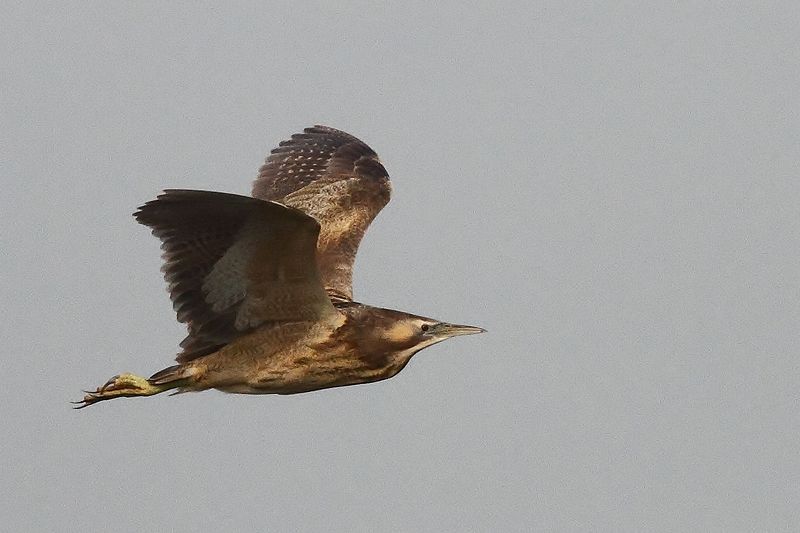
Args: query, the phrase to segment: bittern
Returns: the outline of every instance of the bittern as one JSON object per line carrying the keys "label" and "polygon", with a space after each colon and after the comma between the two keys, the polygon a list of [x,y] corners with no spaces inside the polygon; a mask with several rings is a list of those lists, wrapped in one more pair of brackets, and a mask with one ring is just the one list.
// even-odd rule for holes
{"label": "bittern", "polygon": [[352,301],[352,270],[357,248],[369,224],[390,199],[390,178],[375,152],[354,136],[329,127],[315,126],[280,143],[270,154],[255,180],[251,197],[199,190],[168,190],[133,213],[137,221],[151,228],[162,243],[165,276],[178,321],[187,323],[188,335],[181,343],[177,363],[146,378],[128,373],[117,375],[76,403],[78,409],[112,398],[149,396],[173,389],[175,393],[211,389],[244,394],[290,394],[389,379],[401,371],[416,352],[451,337],[484,332],[480,327],[456,325],[399,311],[374,307]]}

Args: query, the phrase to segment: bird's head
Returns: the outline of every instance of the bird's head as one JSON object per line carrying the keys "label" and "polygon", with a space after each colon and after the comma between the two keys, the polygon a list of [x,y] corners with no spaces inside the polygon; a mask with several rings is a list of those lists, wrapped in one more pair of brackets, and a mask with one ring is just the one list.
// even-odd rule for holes
{"label": "bird's head", "polygon": [[451,324],[434,319],[404,314],[401,318],[385,323],[384,327],[379,329],[381,339],[398,351],[402,351],[413,348],[415,352],[437,343],[456,336],[476,334],[486,332],[481,327]]}
{"label": "bird's head", "polygon": [[386,363],[392,366],[398,365],[402,367],[414,354],[427,347],[455,336],[476,334],[486,332],[482,327],[459,325],[393,310],[360,305],[355,313],[354,322],[358,325],[354,332],[358,338],[358,343],[364,351],[386,359]]}

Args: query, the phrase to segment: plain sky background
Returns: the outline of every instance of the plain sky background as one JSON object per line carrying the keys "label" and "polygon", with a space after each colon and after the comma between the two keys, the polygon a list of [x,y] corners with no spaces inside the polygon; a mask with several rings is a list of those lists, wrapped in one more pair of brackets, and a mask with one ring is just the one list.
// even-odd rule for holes
{"label": "plain sky background", "polygon": [[[27,2],[0,4],[0,173],[3,429],[0,435],[0,529],[7,531],[587,531],[797,531],[800,527],[800,342],[800,111],[800,9],[795,2],[697,2],[469,3],[465,2],[327,3]],[[335,126],[361,137],[379,153],[393,179],[394,197],[367,234],[356,265],[356,298],[367,303],[485,327],[486,335],[456,339],[421,352],[400,375],[385,382],[294,396],[235,396],[215,392],[114,401],[76,412],[67,404],[122,370],[148,374],[170,364],[185,329],[175,321],[160,273],[159,242],[129,214],[169,186],[247,193],[265,154],[281,140],[313,123]]]}

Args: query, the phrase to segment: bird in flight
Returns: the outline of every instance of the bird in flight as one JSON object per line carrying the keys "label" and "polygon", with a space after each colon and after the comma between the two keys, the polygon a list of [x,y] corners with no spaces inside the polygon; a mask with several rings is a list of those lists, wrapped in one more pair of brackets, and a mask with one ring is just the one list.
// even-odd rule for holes
{"label": "bird in flight", "polygon": [[187,324],[188,335],[181,343],[176,363],[146,378],[128,373],[118,374],[74,404],[78,409],[112,398],[150,396],[171,390],[177,393],[215,389],[231,393],[258,394],[291,394],[389,379],[402,370],[414,354],[429,346],[455,336],[485,332],[482,328],[448,323],[403,312],[369,306],[352,300],[352,271],[357,248],[369,224],[389,200],[391,189],[388,174],[374,151],[356,137],[330,127],[314,126],[280,143],[266,159],[253,186],[252,197],[197,190],[167,190],[133,214],[138,222],[149,227],[162,242],[164,275],[178,320]]}

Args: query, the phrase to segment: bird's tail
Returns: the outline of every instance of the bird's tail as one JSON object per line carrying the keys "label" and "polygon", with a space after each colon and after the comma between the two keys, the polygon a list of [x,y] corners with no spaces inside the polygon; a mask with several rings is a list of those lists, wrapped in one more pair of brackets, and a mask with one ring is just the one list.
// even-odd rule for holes
{"label": "bird's tail", "polygon": [[157,372],[148,378],[148,380],[151,384],[159,386],[174,385],[170,387],[165,387],[164,390],[181,387],[191,375],[191,372],[189,371],[190,365],[182,364],[181,364],[168,367]]}

